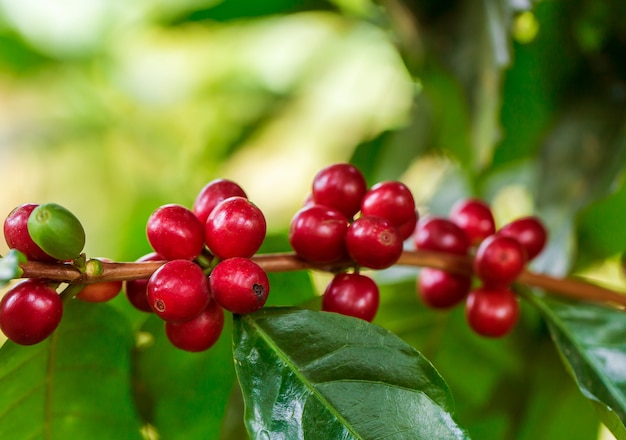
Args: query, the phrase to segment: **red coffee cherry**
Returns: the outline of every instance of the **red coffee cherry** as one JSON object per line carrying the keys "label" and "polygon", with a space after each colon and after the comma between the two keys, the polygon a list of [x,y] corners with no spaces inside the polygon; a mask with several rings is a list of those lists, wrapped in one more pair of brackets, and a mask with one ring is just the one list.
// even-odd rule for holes
{"label": "red coffee cherry", "polygon": [[220,178],[207,183],[201,190],[197,196],[193,206],[193,211],[203,225],[204,224],[209,215],[215,207],[222,201],[228,198],[236,196],[246,198],[247,196],[243,189],[235,182],[225,179]]}
{"label": "red coffee cherry", "polygon": [[466,318],[469,325],[475,332],[482,336],[495,338],[504,336],[512,330],[517,323],[519,312],[519,305],[515,294],[508,289],[490,289],[482,287],[471,292],[467,297],[466,306]]}
{"label": "red coffee cherry", "polygon": [[348,163],[339,163],[324,168],[317,173],[313,180],[312,191],[313,199],[315,203],[327,206],[335,209],[341,212],[346,218],[350,219],[359,211],[362,199],[367,189],[367,184],[364,177],[358,168]]}
{"label": "red coffee cherry", "polygon": [[55,290],[43,281],[30,279],[21,282],[13,287],[5,294],[0,302],[0,328],[7,338],[18,344],[25,345],[32,345],[42,341],[52,334],[59,324],[63,314],[62,300]]}
{"label": "red coffee cherry", "polygon": [[370,190],[365,193],[361,203],[361,211],[362,215],[383,217],[388,220],[400,230],[403,241],[411,236],[414,231],[418,218],[413,195],[407,186],[400,182],[396,181],[385,181],[376,184]]}
{"label": "red coffee cherry", "polygon": [[487,237],[495,233],[495,222],[490,208],[484,201],[477,199],[467,199],[461,200],[454,204],[451,210],[449,218],[454,223],[466,233],[471,244],[478,244]]}
{"label": "red coffee cherry", "polygon": [[28,231],[27,225],[29,216],[38,205],[30,203],[16,207],[7,217],[4,222],[4,237],[9,248],[18,250],[26,255],[29,260],[48,262],[58,261],[46,253],[33,241]]}
{"label": "red coffee cherry", "polygon": [[148,240],[155,251],[164,258],[168,260],[184,259],[192,260],[198,256],[204,247],[204,227],[192,211],[180,205],[168,204],[160,207],[153,212],[148,219],[146,231]]}
{"label": "red coffee cherry", "polygon": [[443,218],[431,216],[419,220],[415,231],[414,238],[415,244],[418,249],[449,253],[457,255],[466,255],[469,248],[469,241],[465,232],[449,220]]}
{"label": "red coffee cherry", "polygon": [[[127,299],[137,310],[149,313],[152,313],[153,311],[148,301],[147,294],[147,289],[148,279],[138,279],[136,280],[130,280],[125,282],[124,288]],[[139,258],[136,262],[159,261],[165,260],[164,258],[156,253],[152,252]]]}
{"label": "red coffee cherry", "polygon": [[147,295],[148,301],[155,314],[165,321],[176,322],[183,322],[193,319],[202,312],[210,301],[209,281],[199,266],[189,260],[174,260],[166,263],[154,272],[147,283]]}
{"label": "red coffee cherry", "polygon": [[236,257],[251,257],[257,252],[262,244],[266,234],[266,220],[260,209],[244,197],[231,197],[219,203],[208,216],[205,226],[206,243],[212,253],[221,259]]}
{"label": "red coffee cherry", "polygon": [[224,260],[217,264],[211,273],[210,278],[211,291],[215,301],[228,311],[237,314],[248,314],[260,309],[266,302],[270,289],[269,281],[266,273],[260,266],[248,258],[236,257]]}
{"label": "red coffee cherry", "polygon": [[547,241],[547,231],[540,219],[534,216],[530,216],[518,219],[504,226],[498,231],[498,235],[511,237],[517,240],[525,250],[526,256],[529,261],[536,257],[543,249]]}
{"label": "red coffee cherry", "polygon": [[437,269],[425,267],[421,269],[417,284],[418,290],[418,294],[425,304],[433,308],[444,309],[450,308],[458,304],[466,297],[470,290],[472,282],[471,277]]}
{"label": "red coffee cherry", "polygon": [[348,228],[346,235],[346,247],[351,258],[358,264],[365,267],[373,269],[382,269],[390,267],[398,261],[403,249],[402,239],[397,229],[388,220],[378,217],[362,216],[353,222]]}
{"label": "red coffee cherry", "polygon": [[301,209],[295,214],[290,224],[289,237],[290,244],[298,256],[308,261],[319,264],[331,263],[347,257],[347,251],[345,243],[345,235],[348,228],[348,222],[344,215],[332,208],[320,205],[313,205]]}
{"label": "red coffee cherry", "polygon": [[[76,296],[77,299],[87,302],[105,302],[110,300],[117,296],[123,288],[123,281],[111,281],[107,282],[97,283],[85,285]],[[105,262],[112,262],[112,260],[105,258],[99,258],[100,261]],[[95,261],[92,260],[90,263]]]}
{"label": "red coffee cherry", "polygon": [[523,270],[526,262],[524,250],[521,244],[513,238],[499,235],[491,235],[484,240],[477,249],[473,264],[475,274],[487,285],[491,287],[499,286],[504,287],[513,282]]}
{"label": "red coffee cherry", "polygon": [[201,314],[189,321],[179,323],[165,322],[165,330],[168,340],[176,347],[182,350],[193,352],[199,352],[207,350],[215,344],[219,338],[223,329],[224,321],[224,314],[223,310],[215,301],[211,301]]}
{"label": "red coffee cherry", "polygon": [[362,319],[371,322],[375,316],[379,306],[379,290],[374,280],[364,275],[356,273],[340,273],[335,276],[328,285],[324,293],[322,303],[322,311],[333,312]]}
{"label": "red coffee cherry", "polygon": [[106,302],[116,297],[122,289],[123,285],[123,281],[110,281],[112,282],[95,283],[86,285],[76,296],[77,299],[87,302]]}

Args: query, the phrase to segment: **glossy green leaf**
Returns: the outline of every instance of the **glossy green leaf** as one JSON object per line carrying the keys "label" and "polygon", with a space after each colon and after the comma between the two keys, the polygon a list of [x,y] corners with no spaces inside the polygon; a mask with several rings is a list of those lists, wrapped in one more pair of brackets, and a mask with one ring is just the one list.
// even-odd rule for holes
{"label": "glossy green leaf", "polygon": [[130,373],[131,369],[130,354],[134,341],[127,321],[109,306],[83,303],[76,299],[65,303],[64,316],[58,329],[42,343],[31,346],[20,346],[8,341],[0,350],[0,379],[2,390],[0,394],[0,439],[113,439],[141,439],[140,430],[141,424],[135,409],[131,391]]}
{"label": "glossy green leaf", "polygon": [[569,303],[546,299],[529,294],[528,298],[541,312],[547,321],[552,337],[569,372],[575,379],[583,395],[592,401],[602,420],[619,440],[626,439],[626,342],[624,335],[626,328],[626,315],[624,311],[591,304]]}
{"label": "glossy green leaf", "polygon": [[163,321],[154,316],[150,317],[140,331],[140,338],[146,342],[137,348],[134,358],[135,362],[134,381],[137,402],[144,420],[152,424],[162,439],[214,439],[218,438],[226,408],[235,380],[230,339],[231,328],[229,316],[227,314],[224,330],[218,342],[208,350],[200,353],[191,353],[177,349],[169,342],[165,334]]}
{"label": "glossy green leaf", "polygon": [[275,308],[236,318],[233,336],[235,364],[246,405],[246,423],[252,438],[400,439],[428,439],[467,438],[467,434],[454,422],[452,397],[445,382],[429,362],[417,351],[386,330],[360,320],[336,314],[306,310]]}
{"label": "glossy green leaf", "polygon": [[4,257],[0,258],[0,287],[5,286],[11,280],[20,277],[24,271],[20,267],[20,263],[25,263],[27,260],[24,254],[15,249],[10,249]]}
{"label": "glossy green leaf", "polygon": [[[456,402],[456,418],[473,438],[488,438],[492,440],[555,438],[587,440],[597,437],[598,419],[571,379],[564,371],[538,313],[523,301],[520,321],[512,333],[503,338],[491,339],[478,336],[467,326],[462,303],[450,310],[436,310],[426,307],[417,295],[414,277],[389,283],[381,275],[377,277],[381,292],[381,306],[374,322],[392,331],[426,356],[437,368],[448,384]],[[572,417],[576,417],[576,426],[572,427]]]}

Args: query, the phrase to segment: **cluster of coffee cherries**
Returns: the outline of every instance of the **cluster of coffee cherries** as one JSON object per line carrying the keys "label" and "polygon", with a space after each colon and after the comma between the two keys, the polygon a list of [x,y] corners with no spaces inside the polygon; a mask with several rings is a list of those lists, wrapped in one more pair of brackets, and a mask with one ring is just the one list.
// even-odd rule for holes
{"label": "cluster of coffee cherries", "polygon": [[[163,320],[166,336],[175,347],[194,352],[209,349],[220,336],[224,322],[224,309],[236,314],[252,313],[264,306],[270,289],[267,273],[250,258],[258,251],[266,235],[266,221],[260,209],[250,202],[240,185],[225,179],[217,179],[207,184],[198,194],[192,210],[176,203],[159,207],[149,217],[146,228],[147,239],[155,251],[140,258],[138,262],[157,261],[164,263],[147,279],[123,281],[109,281],[84,285],[74,296],[79,300],[90,302],[102,302],[110,300],[124,290],[130,303],[140,311],[154,313]],[[25,204],[14,209],[5,220],[4,233],[8,246],[21,252],[31,261],[78,264],[85,241],[84,230],[74,215],[57,204]],[[56,329],[62,317],[63,303],[58,292],[59,284],[46,279],[28,279],[17,284],[8,291],[0,303],[0,328],[10,340],[23,345],[31,345],[42,341]],[[82,261],[82,271],[99,273],[98,266],[111,260],[101,258]]]}
{"label": "cluster of coffee cherries", "polygon": [[[19,250],[28,260],[44,262],[62,262],[78,258],[85,244],[85,234],[81,224],[73,214],[63,207],[52,203],[41,205],[29,203],[16,207],[5,219],[3,230],[6,242],[9,248]],[[15,285],[5,294],[0,302],[0,328],[7,338],[22,345],[31,345],[44,341],[58,326],[63,316],[63,303],[57,291],[59,284],[45,279],[27,279]]]}
{"label": "cluster of coffee cherries", "polygon": [[125,291],[130,302],[141,311],[152,312],[165,321],[165,330],[167,337],[173,345],[181,349],[194,352],[203,351],[213,346],[222,332],[224,321],[224,309],[236,314],[247,314],[260,309],[266,302],[270,288],[267,275],[261,267],[250,259],[259,249],[266,235],[266,220],[260,209],[249,201],[243,189],[237,183],[224,179],[218,179],[208,183],[198,194],[192,209],[176,204],[167,204],[156,209],[147,220],[146,234],[154,252],[142,257],[137,261],[167,261],[148,278],[126,282]]}
{"label": "cluster of coffee cherries", "polygon": [[379,305],[379,290],[374,280],[360,272],[361,268],[378,270],[388,268],[397,262],[403,250],[403,242],[411,236],[419,218],[411,191],[403,183],[396,181],[382,181],[369,188],[360,170],[351,164],[339,163],[324,168],[315,175],[312,184],[312,190],[303,207],[293,217],[290,225],[289,238],[292,248],[299,257],[318,266],[339,267],[323,294],[322,310],[357,317],[371,322],[375,316]]}
{"label": "cluster of coffee cherries", "polygon": [[510,332],[518,321],[519,309],[517,297],[511,289],[511,284],[522,272],[527,264],[541,252],[547,242],[547,232],[541,221],[534,215],[517,219],[496,230],[491,208],[483,201],[476,199],[465,199],[457,202],[451,209],[448,218],[432,216],[425,217],[418,222],[413,238],[417,249],[441,252],[473,258],[473,272],[475,279],[469,274],[461,274],[433,268],[422,268],[417,281],[418,292],[424,303],[434,308],[447,309],[465,301],[467,323],[476,333],[488,337],[501,337]]}

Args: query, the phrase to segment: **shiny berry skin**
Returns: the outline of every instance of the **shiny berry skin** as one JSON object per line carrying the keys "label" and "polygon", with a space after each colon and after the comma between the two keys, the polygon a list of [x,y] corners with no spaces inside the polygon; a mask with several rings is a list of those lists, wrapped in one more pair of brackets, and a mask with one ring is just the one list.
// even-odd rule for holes
{"label": "shiny berry skin", "polygon": [[317,173],[313,180],[312,189],[312,195],[315,203],[331,207],[341,212],[346,218],[351,219],[360,209],[362,199],[367,190],[367,184],[365,178],[358,168],[348,163],[339,163],[324,168]]}
{"label": "shiny berry skin", "polygon": [[18,344],[25,345],[32,345],[40,342],[50,336],[60,323],[63,313],[62,300],[55,290],[48,286],[45,282],[30,279],[21,282],[10,289],[4,296],[0,302],[0,328],[7,338]]}
{"label": "shiny berry skin", "polygon": [[447,219],[433,216],[424,218],[419,220],[414,235],[414,241],[417,248],[421,250],[426,250],[449,253],[457,255],[466,255],[468,251],[470,243],[465,232],[456,225]]}
{"label": "shiny berry skin", "polygon": [[379,306],[379,290],[374,280],[364,275],[355,273],[340,273],[333,278],[326,288],[322,300],[322,310],[328,312],[333,312],[362,319],[369,322],[373,321]]}
{"label": "shiny berry skin", "polygon": [[266,220],[260,209],[244,197],[231,197],[221,202],[216,206],[208,217],[205,226],[206,243],[212,253],[220,259],[225,259],[235,257],[251,257],[257,252],[262,244],[266,234]]}
{"label": "shiny berry skin", "polygon": [[86,285],[76,296],[77,299],[87,302],[106,302],[116,297],[122,289],[123,285],[123,281],[110,281],[112,282],[95,283]]}
{"label": "shiny berry skin", "polygon": [[500,235],[514,238],[522,245],[525,250],[527,259],[531,260],[537,256],[543,249],[547,241],[547,231],[544,225],[537,217],[531,216],[515,220],[505,225],[498,231],[498,235]]}
{"label": "shiny berry skin", "polygon": [[519,314],[519,306],[518,301],[514,293],[508,289],[495,289],[480,288],[471,291],[466,300],[466,318],[469,325],[475,332],[482,336],[494,338],[502,337],[511,331],[517,323]]}
{"label": "shiny berry skin", "polygon": [[347,257],[347,251],[345,243],[345,235],[348,228],[348,222],[344,215],[332,208],[320,205],[313,205],[300,209],[294,216],[290,224],[289,239],[291,246],[299,257],[308,261],[319,264],[331,263]]}
{"label": "shiny berry skin", "polygon": [[207,183],[201,190],[197,196],[193,206],[193,211],[203,225],[204,224],[209,215],[215,207],[222,201],[228,198],[236,196],[247,198],[245,191],[235,182],[225,179],[220,178]]}
{"label": "shiny berry skin", "polygon": [[[109,281],[111,282],[106,282],[90,284],[85,285],[76,296],[77,299],[87,302],[105,302],[110,300],[117,296],[121,292],[123,285],[123,281]],[[97,261],[111,263],[112,260],[105,258],[99,258],[96,260],[89,260],[88,265],[95,262],[99,265],[101,264]]]}
{"label": "shiny berry skin", "polygon": [[[124,290],[128,300],[137,310],[149,313],[153,312],[148,301],[147,294],[147,289],[148,279],[139,279],[135,280],[131,280],[125,281]],[[139,258],[136,262],[161,261],[165,260],[164,258],[156,253],[152,252]]]}
{"label": "shiny berry skin", "polygon": [[146,230],[148,240],[156,253],[168,260],[184,259],[192,260],[199,255],[204,247],[204,227],[192,211],[180,205],[168,204],[157,208],[149,217]]}
{"label": "shiny berry skin", "polygon": [[211,291],[215,301],[228,311],[237,314],[246,314],[251,313],[262,308],[266,301],[270,290],[269,281],[267,275],[263,269],[249,258],[235,257],[224,260],[217,264],[211,273],[210,278]]}
{"label": "shiny berry skin", "polygon": [[361,211],[362,215],[383,217],[388,220],[401,231],[403,241],[413,234],[418,218],[414,200],[411,192],[407,186],[400,182],[396,181],[385,181],[376,184],[369,190],[365,194],[361,203]]}
{"label": "shiny berry skin", "polygon": [[403,249],[403,241],[396,227],[391,224],[388,220],[378,217],[363,216],[354,221],[349,227],[346,233],[346,245],[349,255],[358,265],[373,269],[382,269],[390,267],[398,261]]}
{"label": "shiny berry skin", "polygon": [[155,314],[165,321],[180,322],[191,320],[200,314],[208,304],[210,299],[209,281],[199,266],[189,260],[173,260],[166,263],[154,272],[147,283],[147,299]]}
{"label": "shiny berry skin", "polygon": [[466,233],[471,244],[475,245],[479,243],[487,237],[495,233],[496,230],[494,218],[490,207],[484,202],[478,199],[467,199],[461,200],[454,204],[449,215],[449,219],[459,227]]}
{"label": "shiny berry skin", "polygon": [[199,352],[207,350],[215,344],[219,338],[223,329],[224,323],[224,314],[223,310],[215,301],[211,301],[205,309],[196,317],[189,321],[179,323],[165,322],[165,330],[168,340],[176,347],[182,350],[193,352]]}
{"label": "shiny berry skin", "polygon": [[511,283],[520,275],[524,268],[526,260],[524,250],[521,244],[516,240],[510,237],[502,236],[496,234],[488,237],[479,245],[475,255],[473,264],[475,274],[487,285],[491,287],[499,286],[504,287]]}
{"label": "shiny berry skin", "polygon": [[56,261],[57,260],[44,252],[32,239],[28,231],[27,225],[29,216],[38,205],[30,203],[18,206],[8,215],[4,222],[4,234],[6,242],[9,248],[18,250],[26,255],[29,260],[48,262]]}
{"label": "shiny berry skin", "polygon": [[471,277],[437,269],[425,267],[421,269],[417,284],[418,288],[418,294],[425,304],[433,308],[444,309],[450,308],[458,304],[466,297],[470,290],[472,282]]}

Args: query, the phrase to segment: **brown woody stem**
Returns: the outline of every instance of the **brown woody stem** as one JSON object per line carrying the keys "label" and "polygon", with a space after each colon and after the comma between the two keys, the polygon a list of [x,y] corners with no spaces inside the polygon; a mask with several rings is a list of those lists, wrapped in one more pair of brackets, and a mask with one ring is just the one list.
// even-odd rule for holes
{"label": "brown woody stem", "polygon": [[[76,284],[89,284],[110,281],[122,281],[149,278],[165,261],[155,262],[112,263],[102,262],[103,272],[97,276],[83,273],[70,264],[56,263],[28,262],[20,265],[24,272],[21,278],[41,278]],[[626,295],[616,291],[571,278],[558,278],[525,271],[518,277],[517,282],[531,286],[541,288],[554,294],[579,300],[606,303],[626,309]],[[472,273],[472,258],[427,251],[404,251],[397,263],[397,265],[430,267],[468,275]],[[302,260],[293,253],[256,254],[253,258],[266,272],[282,272],[311,269],[326,271],[334,271],[353,266],[354,262],[346,261],[330,266],[320,266]]]}

